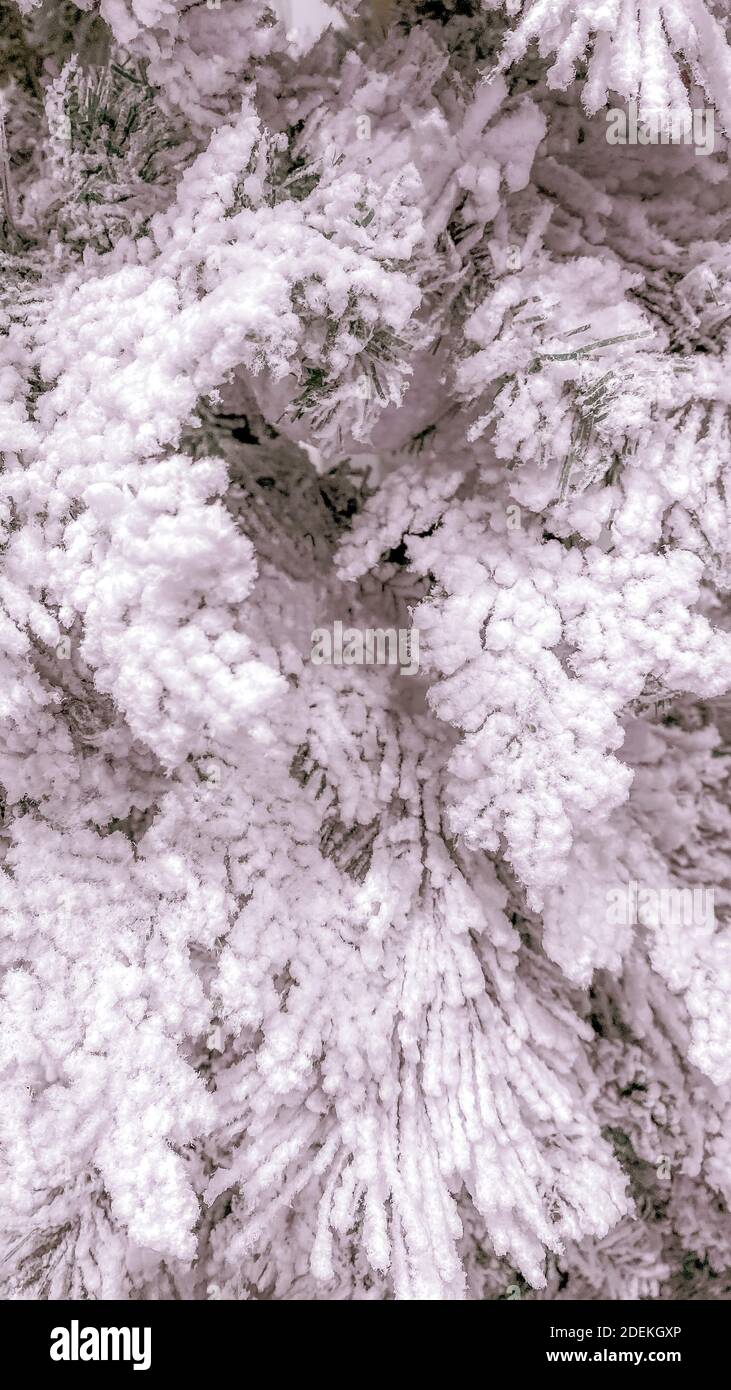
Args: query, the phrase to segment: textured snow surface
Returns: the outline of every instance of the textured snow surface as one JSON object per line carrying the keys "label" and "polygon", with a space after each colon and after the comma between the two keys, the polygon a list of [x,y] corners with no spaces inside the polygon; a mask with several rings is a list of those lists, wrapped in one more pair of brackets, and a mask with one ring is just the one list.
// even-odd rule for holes
{"label": "textured snow surface", "polygon": [[[727,0],[80,0],[0,0],[0,1294],[6,1298],[372,1300],[731,1298],[731,415],[731,33]],[[333,658],[312,660],[314,633],[347,633]]]}

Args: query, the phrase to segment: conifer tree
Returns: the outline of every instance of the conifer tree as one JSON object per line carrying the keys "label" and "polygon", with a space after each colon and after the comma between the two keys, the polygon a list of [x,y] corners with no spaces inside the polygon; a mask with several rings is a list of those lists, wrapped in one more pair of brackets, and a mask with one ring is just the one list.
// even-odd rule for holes
{"label": "conifer tree", "polygon": [[[731,762],[731,397],[729,393],[731,52],[724,0],[0,0],[0,999],[2,1290],[10,1298],[369,1300],[728,1298],[731,1285]],[[335,626],[361,634],[411,633],[419,670],[373,659],[312,660],[312,634]]]}

